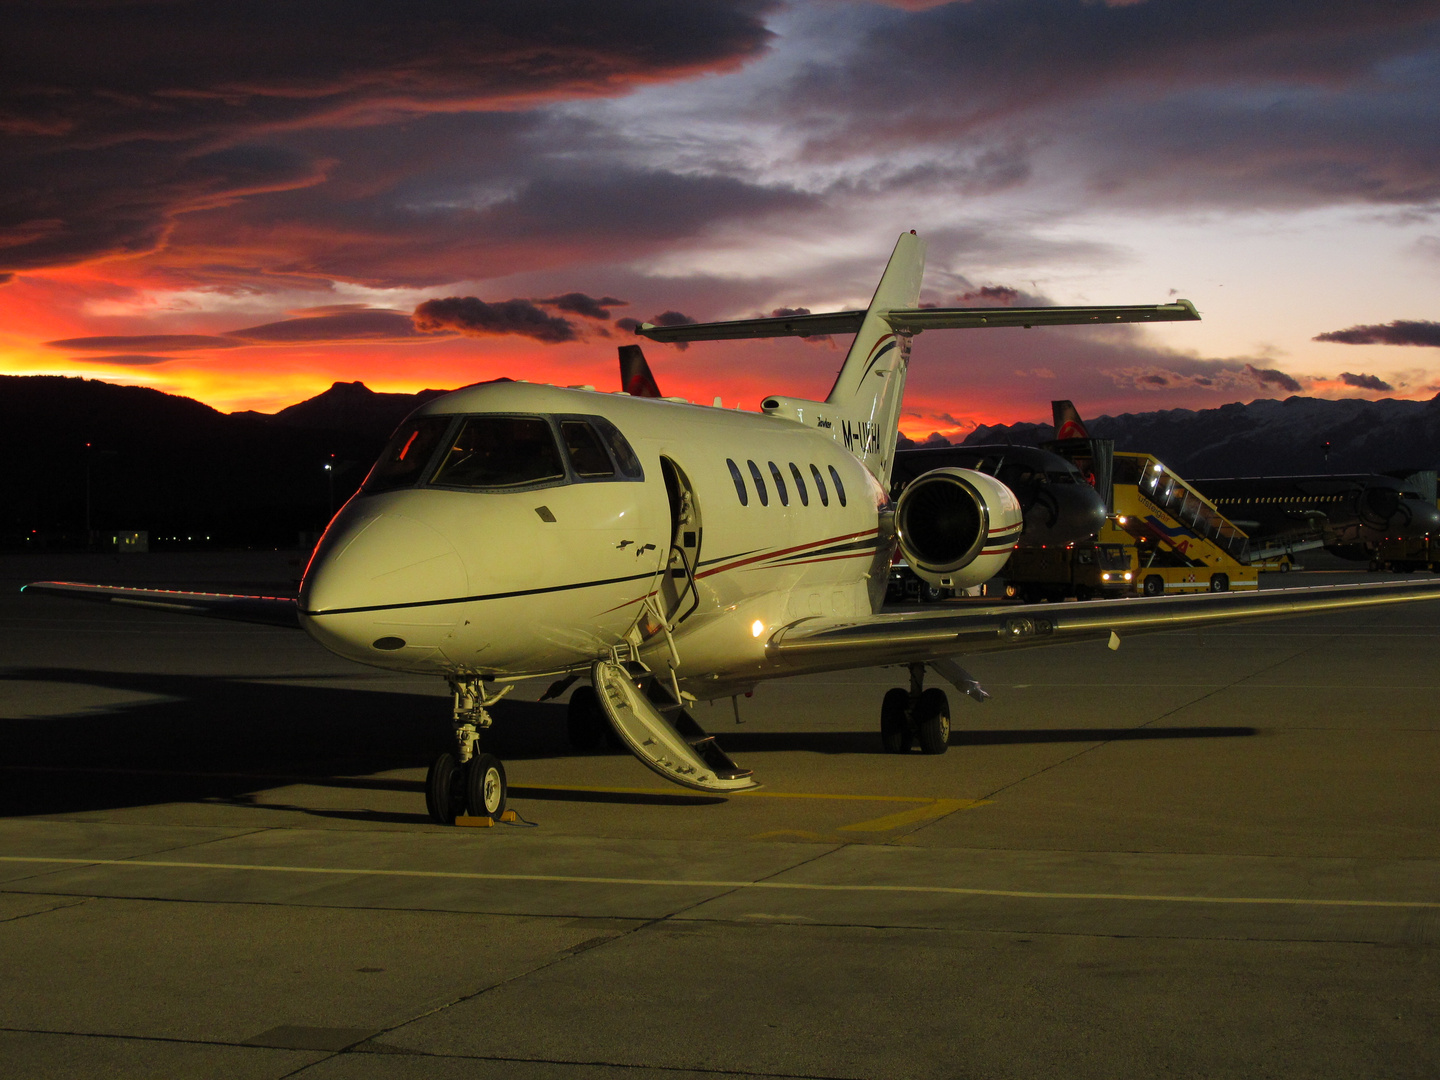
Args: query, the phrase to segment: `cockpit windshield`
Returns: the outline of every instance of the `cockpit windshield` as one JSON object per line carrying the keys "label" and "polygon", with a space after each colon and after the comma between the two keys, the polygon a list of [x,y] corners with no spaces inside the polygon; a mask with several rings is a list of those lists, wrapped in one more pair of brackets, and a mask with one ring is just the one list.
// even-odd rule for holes
{"label": "cockpit windshield", "polygon": [[431,482],[439,486],[492,489],[517,487],[546,482],[560,482],[566,480],[566,472],[549,421],[540,417],[517,417],[488,415],[464,418]]}
{"label": "cockpit windshield", "polygon": [[428,416],[416,419],[402,425],[396,432],[363,484],[363,490],[370,494],[411,486],[418,481],[433,456],[452,420],[450,416]]}
{"label": "cockpit windshield", "polygon": [[429,415],[406,422],[394,435],[361,488],[368,495],[421,485],[489,491],[517,489],[537,485],[644,480],[644,470],[632,446],[608,419],[595,415],[529,416],[487,414],[466,416]]}

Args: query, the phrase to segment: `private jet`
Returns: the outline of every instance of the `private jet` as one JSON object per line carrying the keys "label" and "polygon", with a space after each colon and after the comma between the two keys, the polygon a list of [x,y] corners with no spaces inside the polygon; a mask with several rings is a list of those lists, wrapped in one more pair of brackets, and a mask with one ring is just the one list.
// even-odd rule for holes
{"label": "private jet", "polygon": [[1091,639],[1117,647],[1120,634],[1440,597],[1440,583],[1404,583],[1081,603],[945,605],[941,610],[889,612],[882,609],[889,568],[897,550],[922,579],[951,590],[985,581],[999,570],[1022,534],[1023,507],[999,476],[949,465],[926,471],[890,498],[898,422],[913,340],[928,330],[1195,320],[1200,316],[1188,300],[1141,307],[920,308],[925,243],[911,231],[900,236],[868,309],[638,330],[648,340],[672,342],[849,333],[855,336],[832,389],[824,401],[770,395],[754,414],[642,394],[500,382],[466,388],[427,402],[400,426],[356,495],[337,512],[312,555],[297,597],[230,596],[59,582],[31,583],[29,591],[301,628],[332,652],[366,665],[446,679],[453,696],[453,744],[439,749],[426,781],[427,808],[436,822],[502,814],[506,800],[505,769],[483,746],[492,708],[522,680],[549,679],[548,698],[570,690],[569,728],[576,743],[592,743],[609,728],[651,770],[683,787],[724,794],[758,786],[693,720],[692,705],[748,693],[767,679],[882,665],[904,667],[909,680],[885,694],[878,719],[884,751],[944,753],[950,737],[951,707],[945,690],[924,683],[931,672],[978,701],[985,693],[957,656]]}

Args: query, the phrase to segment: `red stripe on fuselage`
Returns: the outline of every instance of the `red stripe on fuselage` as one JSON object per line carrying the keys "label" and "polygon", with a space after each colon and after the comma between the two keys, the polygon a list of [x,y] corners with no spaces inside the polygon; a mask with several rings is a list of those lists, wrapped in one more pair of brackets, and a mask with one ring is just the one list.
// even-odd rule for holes
{"label": "red stripe on fuselage", "polygon": [[[697,579],[707,577],[717,573],[735,569],[782,556],[833,543],[878,534],[878,529],[832,537],[750,557],[708,569],[696,575]],[[872,550],[865,554],[873,554]]]}

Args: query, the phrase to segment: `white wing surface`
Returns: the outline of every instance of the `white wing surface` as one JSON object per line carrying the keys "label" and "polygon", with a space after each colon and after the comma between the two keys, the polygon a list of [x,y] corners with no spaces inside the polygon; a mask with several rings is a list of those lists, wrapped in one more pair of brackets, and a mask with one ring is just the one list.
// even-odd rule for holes
{"label": "white wing surface", "polygon": [[1256,592],[966,608],[932,613],[885,613],[847,620],[803,619],[779,628],[767,642],[767,658],[798,673],[890,664],[921,662],[951,656],[1153,632],[1258,619],[1313,614],[1386,604],[1440,599],[1440,578],[1422,581],[1280,589]]}
{"label": "white wing surface", "polygon": [[22,591],[88,601],[159,610],[296,629],[300,629],[296,598],[148,589],[66,582],[35,582],[22,587]]}

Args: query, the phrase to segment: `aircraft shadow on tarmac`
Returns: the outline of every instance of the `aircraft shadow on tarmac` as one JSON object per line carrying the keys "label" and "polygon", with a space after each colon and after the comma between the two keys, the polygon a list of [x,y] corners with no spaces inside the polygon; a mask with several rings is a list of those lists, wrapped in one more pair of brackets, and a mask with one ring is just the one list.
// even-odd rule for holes
{"label": "aircraft shadow on tarmac", "polygon": [[[449,700],[443,696],[339,687],[296,681],[259,682],[263,674],[236,678],[43,667],[0,669],[0,682],[23,681],[124,692],[139,699],[35,717],[0,717],[0,817],[208,800],[260,805],[252,795],[288,784],[422,793],[422,782],[364,775],[398,768],[424,768],[450,739]],[[567,740],[565,705],[506,701],[496,708],[487,744],[503,761],[573,756]],[[951,746],[1252,736],[1254,727],[1177,727],[954,730]],[[827,754],[879,754],[878,731],[804,732],[747,731],[716,727],[721,745],[730,753],[798,751]],[[516,786],[515,798],[702,806],[723,799],[679,791],[669,794]],[[419,822],[424,815],[293,807],[308,813],[368,821]],[[611,745],[600,753],[625,754]]]}

